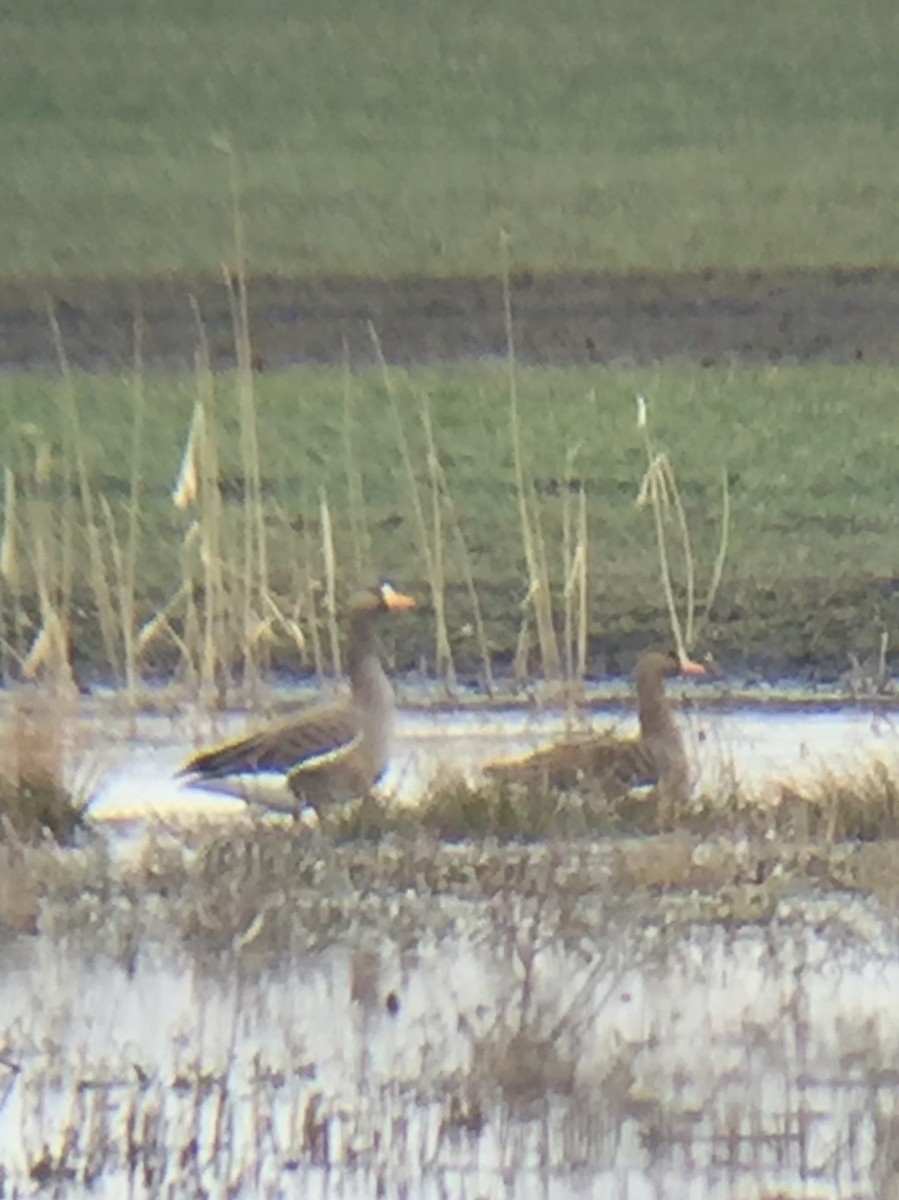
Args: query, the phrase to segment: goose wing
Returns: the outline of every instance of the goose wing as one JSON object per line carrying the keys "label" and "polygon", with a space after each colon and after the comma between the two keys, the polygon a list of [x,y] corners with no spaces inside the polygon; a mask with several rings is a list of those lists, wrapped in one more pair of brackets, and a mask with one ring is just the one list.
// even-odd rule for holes
{"label": "goose wing", "polygon": [[177,772],[181,776],[194,776],[206,779],[219,779],[238,774],[261,772],[281,772],[289,774],[309,763],[325,764],[329,757],[339,756],[356,743],[360,733],[355,715],[351,709],[341,704],[314,707],[298,716],[225,742],[196,754]]}
{"label": "goose wing", "polygon": [[615,791],[657,781],[658,769],[653,751],[642,740],[624,739],[603,732],[565,739],[522,757],[485,763],[484,771],[488,776],[507,783],[515,783],[530,787],[541,786],[564,790],[574,788],[587,781],[594,781]]}

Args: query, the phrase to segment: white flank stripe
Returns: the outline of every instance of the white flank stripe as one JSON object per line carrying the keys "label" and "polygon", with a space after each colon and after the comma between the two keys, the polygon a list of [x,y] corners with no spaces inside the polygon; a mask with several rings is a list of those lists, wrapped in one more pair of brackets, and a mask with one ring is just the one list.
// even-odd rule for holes
{"label": "white flank stripe", "polygon": [[301,776],[306,772],[312,772],[326,766],[342,762],[361,744],[363,736],[360,731],[354,738],[331,749],[305,758],[302,762],[290,770],[288,778]]}

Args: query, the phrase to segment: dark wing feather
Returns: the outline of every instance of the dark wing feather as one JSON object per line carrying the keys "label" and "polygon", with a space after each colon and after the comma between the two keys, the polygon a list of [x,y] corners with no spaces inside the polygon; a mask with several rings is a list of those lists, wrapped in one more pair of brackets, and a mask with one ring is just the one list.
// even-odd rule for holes
{"label": "dark wing feather", "polygon": [[639,740],[627,740],[601,733],[566,739],[520,758],[496,761],[486,764],[484,770],[487,775],[503,782],[560,789],[569,789],[591,780],[616,790],[646,783],[654,783],[658,778],[658,768],[652,749]]}
{"label": "dark wing feather", "polygon": [[234,739],[199,753],[190,759],[178,773],[182,776],[198,776],[208,779],[222,778],[247,772],[274,771],[290,772],[308,759],[332,752],[353,740],[358,735],[358,725],[353,711],[345,705],[337,704],[310,708],[297,717]]}

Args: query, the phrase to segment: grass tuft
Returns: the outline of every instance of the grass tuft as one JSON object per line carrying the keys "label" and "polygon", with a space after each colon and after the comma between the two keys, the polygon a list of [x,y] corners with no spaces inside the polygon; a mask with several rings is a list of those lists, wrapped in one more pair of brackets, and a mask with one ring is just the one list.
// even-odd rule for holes
{"label": "grass tuft", "polygon": [[499,1089],[507,1105],[514,1110],[527,1109],[552,1094],[570,1096],[574,1088],[576,1061],[560,1048],[558,1039],[528,1026],[516,1029],[505,1028],[477,1040],[474,1059],[478,1073]]}
{"label": "grass tuft", "polygon": [[72,756],[72,741],[77,732],[72,696],[47,690],[16,694],[7,708],[0,734],[0,814],[8,832],[24,842],[37,842],[49,835],[62,845],[70,843],[76,831],[83,825],[90,797],[74,792],[67,781],[67,768]]}

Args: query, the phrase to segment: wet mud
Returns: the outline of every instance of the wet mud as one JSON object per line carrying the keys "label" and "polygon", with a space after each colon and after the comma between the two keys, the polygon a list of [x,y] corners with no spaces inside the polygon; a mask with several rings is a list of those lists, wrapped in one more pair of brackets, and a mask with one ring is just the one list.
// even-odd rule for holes
{"label": "wet mud", "polygon": [[[899,361],[899,267],[738,273],[714,270],[676,275],[583,273],[540,276],[521,274],[513,279],[516,355],[523,365],[642,364],[677,359],[711,365],[731,363]],[[437,364],[497,356],[506,352],[501,281],[497,278],[301,279],[262,276],[249,279],[249,305],[255,368],[280,369],[294,363],[365,365],[375,360],[369,326],[375,327],[387,361],[396,364]],[[214,367],[225,368],[234,362],[234,337],[230,295],[220,277],[173,277],[156,279],[6,282],[0,285],[0,363],[7,369],[30,370],[57,366],[47,314],[48,299],[53,304],[71,366],[91,370],[121,370],[133,362],[135,319],[142,321],[144,364],[151,368],[179,369],[192,366],[199,341],[198,310]]]}

